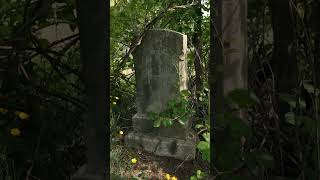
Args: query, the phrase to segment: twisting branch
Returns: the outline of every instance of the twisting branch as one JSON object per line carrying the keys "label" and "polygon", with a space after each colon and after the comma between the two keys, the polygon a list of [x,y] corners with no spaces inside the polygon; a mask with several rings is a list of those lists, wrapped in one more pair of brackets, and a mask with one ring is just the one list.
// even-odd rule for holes
{"label": "twisting branch", "polygon": [[116,75],[119,74],[121,70],[124,66],[127,61],[127,60],[130,55],[141,42],[146,32],[152,28],[158,21],[166,15],[166,13],[175,11],[179,9],[185,9],[196,5],[197,3],[195,2],[190,3],[192,4],[182,5],[177,5],[171,4],[161,12],[155,17],[147,24],[145,26],[142,32],[131,41],[130,47],[128,51],[120,60],[120,62],[118,66],[115,70],[113,74],[113,79],[111,80],[111,84],[114,84],[117,80],[118,76]]}

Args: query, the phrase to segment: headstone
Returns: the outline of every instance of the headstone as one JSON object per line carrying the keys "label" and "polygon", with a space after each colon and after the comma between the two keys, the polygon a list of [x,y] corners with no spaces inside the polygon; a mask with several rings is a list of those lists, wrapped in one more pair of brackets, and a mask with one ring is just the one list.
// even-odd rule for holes
{"label": "headstone", "polygon": [[160,30],[149,30],[145,35],[140,44],[133,53],[136,80],[137,94],[136,100],[137,112],[132,118],[134,131],[129,133],[126,137],[125,142],[126,146],[142,149],[154,153],[155,155],[171,157],[183,160],[189,159],[194,159],[196,148],[195,149],[196,138],[192,134],[189,126],[190,122],[185,125],[181,125],[175,122],[171,127],[166,128],[162,127],[158,128],[153,127],[153,121],[148,118],[148,112],[160,112],[165,109],[168,101],[178,97],[180,91],[187,89],[187,64],[186,60],[187,40],[187,36],[177,32],[169,30]]}

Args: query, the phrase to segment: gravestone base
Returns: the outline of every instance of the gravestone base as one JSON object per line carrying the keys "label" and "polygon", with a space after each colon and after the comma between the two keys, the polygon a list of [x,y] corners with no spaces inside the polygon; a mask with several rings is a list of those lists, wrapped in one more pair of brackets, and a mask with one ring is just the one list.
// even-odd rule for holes
{"label": "gravestone base", "polygon": [[72,178],[72,180],[105,180],[106,178],[104,173],[102,172],[94,172],[96,173],[88,172],[87,170],[87,166],[85,165],[81,167]]}
{"label": "gravestone base", "polygon": [[195,159],[196,151],[196,144],[197,138],[187,137],[185,140],[181,139],[167,137],[159,136],[158,134],[152,133],[141,133],[133,131],[132,130],[125,138],[125,143],[127,147],[133,147],[131,148],[141,149],[159,156],[172,157],[181,160],[191,160]]}

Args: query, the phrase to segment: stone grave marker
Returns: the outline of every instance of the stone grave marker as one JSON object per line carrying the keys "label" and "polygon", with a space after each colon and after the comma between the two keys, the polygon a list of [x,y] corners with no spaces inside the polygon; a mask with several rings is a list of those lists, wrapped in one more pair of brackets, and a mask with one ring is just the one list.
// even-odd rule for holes
{"label": "stone grave marker", "polygon": [[133,131],[128,134],[125,139],[125,144],[130,147],[141,149],[155,154],[161,156],[173,157],[177,159],[185,160],[186,159],[190,160],[195,158],[196,146],[196,138],[192,134],[190,127],[190,122],[185,125],[182,125],[176,122],[170,127],[166,128],[162,127],[158,128],[153,127],[153,121],[148,118],[148,112],[160,112],[165,109],[168,101],[178,97],[180,91],[187,89],[187,64],[186,60],[187,40],[187,36],[183,34],[174,31],[161,29],[149,30],[145,35],[140,44],[133,53],[135,72],[137,93],[136,98],[137,112],[133,117]]}

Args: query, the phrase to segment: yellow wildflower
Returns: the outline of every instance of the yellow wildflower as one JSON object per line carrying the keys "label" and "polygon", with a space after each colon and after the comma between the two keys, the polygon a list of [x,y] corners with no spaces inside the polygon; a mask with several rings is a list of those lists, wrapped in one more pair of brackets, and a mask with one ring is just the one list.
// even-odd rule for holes
{"label": "yellow wildflower", "polygon": [[9,111],[8,110],[4,108],[0,108],[0,112],[4,114],[5,114]]}
{"label": "yellow wildflower", "polygon": [[28,119],[29,117],[29,115],[27,113],[23,112],[19,112],[18,114],[19,118],[25,120],[23,119]]}
{"label": "yellow wildflower", "polygon": [[170,179],[172,180],[176,180],[178,179],[174,176]]}
{"label": "yellow wildflower", "polygon": [[20,131],[18,128],[12,128],[10,131],[10,133],[14,136],[19,136],[21,132]]}
{"label": "yellow wildflower", "polygon": [[119,133],[121,135],[125,134],[124,133],[124,132],[120,130]]}
{"label": "yellow wildflower", "polygon": [[116,105],[116,102],[113,102],[113,105]]}
{"label": "yellow wildflower", "polygon": [[165,177],[167,180],[170,180],[171,176],[170,178],[170,174],[166,174]]}
{"label": "yellow wildflower", "polygon": [[137,160],[138,159],[135,158],[131,159],[131,162],[134,164],[138,163],[137,162]]}
{"label": "yellow wildflower", "polygon": [[116,97],[114,98],[118,100],[119,98],[120,97]]}

